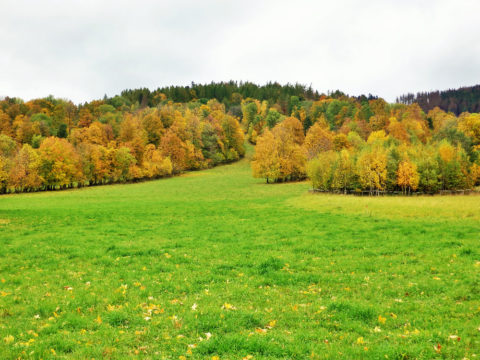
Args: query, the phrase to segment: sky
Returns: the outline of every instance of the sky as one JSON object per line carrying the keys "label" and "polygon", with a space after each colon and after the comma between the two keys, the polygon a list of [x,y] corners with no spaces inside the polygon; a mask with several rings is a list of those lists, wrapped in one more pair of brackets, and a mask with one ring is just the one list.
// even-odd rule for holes
{"label": "sky", "polygon": [[480,40],[479,1],[457,0],[397,0],[276,1],[248,0],[237,1],[219,0],[186,1],[178,0],[142,1],[0,0],[0,96],[20,97],[25,100],[52,95],[79,103],[118,94],[124,89],[146,87],[153,89],[164,86],[235,80],[263,84],[269,81],[307,84],[321,92],[339,89],[350,95],[374,94],[393,102],[397,96],[409,92],[437,90],[480,84]]}

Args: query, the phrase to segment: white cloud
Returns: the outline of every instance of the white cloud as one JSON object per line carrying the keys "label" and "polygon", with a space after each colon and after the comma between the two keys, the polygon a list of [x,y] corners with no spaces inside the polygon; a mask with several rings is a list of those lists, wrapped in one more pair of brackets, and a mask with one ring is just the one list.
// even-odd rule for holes
{"label": "white cloud", "polygon": [[353,95],[372,93],[393,101],[396,96],[406,92],[449,88],[480,83],[480,24],[476,19],[480,6],[477,1],[359,1],[228,1],[223,0],[197,1],[36,1],[2,0],[0,26],[0,95],[18,96],[27,99],[51,94],[79,102],[116,94],[126,88],[148,87],[152,89],[160,86],[227,80],[246,80],[262,83],[270,81],[310,83],[320,91],[339,89]]}

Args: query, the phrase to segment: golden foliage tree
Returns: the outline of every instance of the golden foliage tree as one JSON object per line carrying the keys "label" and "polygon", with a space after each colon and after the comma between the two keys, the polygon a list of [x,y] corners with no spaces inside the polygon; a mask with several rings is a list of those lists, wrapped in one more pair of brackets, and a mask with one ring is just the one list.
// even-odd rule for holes
{"label": "golden foliage tree", "polygon": [[268,184],[270,180],[275,181],[280,178],[280,166],[277,141],[272,132],[268,129],[266,129],[261,137],[259,137],[255,148],[255,154],[252,163],[253,176],[257,178],[265,178]]}
{"label": "golden foliage tree", "polygon": [[404,194],[411,191],[411,190],[415,191],[417,189],[419,182],[419,175],[417,171],[417,166],[413,163],[406,157],[399,165],[397,172],[397,182],[399,186],[401,186],[402,190]]}
{"label": "golden foliage tree", "polygon": [[40,160],[39,174],[45,181],[45,185],[52,187],[63,187],[65,186],[81,180],[83,175],[81,169],[80,158],[72,144],[64,139],[53,137],[47,137],[42,143],[38,151],[39,152]]}
{"label": "golden foliage tree", "polygon": [[376,146],[369,149],[365,149],[360,155],[357,161],[357,173],[359,180],[363,187],[369,189],[370,194],[373,194],[376,190],[377,194],[381,191],[385,189],[387,174],[386,168],[387,162],[387,157],[385,152],[380,146]]}
{"label": "golden foliage tree", "polygon": [[307,160],[310,160],[317,156],[320,152],[324,152],[333,149],[333,140],[334,136],[332,132],[327,129],[317,122],[311,126],[306,135],[303,147]]}
{"label": "golden foliage tree", "polygon": [[42,185],[44,179],[40,176],[39,171],[41,163],[39,153],[28,144],[24,144],[14,159],[15,166],[11,170],[9,178],[9,187],[22,190],[34,190],[38,188]]}

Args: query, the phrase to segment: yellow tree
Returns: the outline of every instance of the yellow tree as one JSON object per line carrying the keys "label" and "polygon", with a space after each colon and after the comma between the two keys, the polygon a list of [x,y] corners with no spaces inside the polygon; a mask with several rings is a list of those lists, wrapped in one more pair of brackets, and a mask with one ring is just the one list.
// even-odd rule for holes
{"label": "yellow tree", "polygon": [[244,135],[239,123],[233,116],[228,115],[224,115],[221,123],[225,146],[226,147],[224,150],[227,160],[236,160],[245,154],[244,141]]}
{"label": "yellow tree", "polygon": [[121,146],[128,147],[131,151],[131,153],[135,156],[137,165],[141,165],[141,162],[143,158],[143,152],[146,145],[148,137],[141,120],[137,115],[126,114],[123,121],[120,126],[120,130],[119,139],[121,143]]}
{"label": "yellow tree", "polygon": [[376,146],[371,149],[364,150],[360,155],[357,161],[357,174],[362,187],[369,190],[370,194],[373,194],[375,190],[378,196],[380,191],[385,189],[387,174],[386,166],[387,164],[387,157],[385,151],[380,146]]}
{"label": "yellow tree", "polygon": [[276,141],[278,156],[280,164],[280,179],[285,180],[293,180],[305,178],[305,156],[301,146],[304,140],[303,127],[298,119],[292,117],[287,119],[273,128],[272,132]]}
{"label": "yellow tree", "polygon": [[307,160],[313,159],[315,157],[321,152],[327,151],[333,149],[333,140],[334,136],[331,131],[321,125],[321,124],[317,122],[311,126],[307,132],[303,146],[304,150]]}
{"label": "yellow tree", "polygon": [[336,151],[340,151],[349,147],[348,139],[346,135],[342,133],[336,134],[333,140],[334,146],[334,150]]}
{"label": "yellow tree", "polygon": [[151,178],[170,175],[172,172],[172,164],[170,158],[165,158],[162,154],[160,150],[156,149],[152,143],[146,146],[143,156],[143,173],[144,177]]}
{"label": "yellow tree", "polygon": [[4,112],[0,109],[0,134],[4,134],[9,136],[13,136],[14,134],[12,128],[11,120],[9,116]]}
{"label": "yellow tree", "polygon": [[400,141],[405,143],[409,143],[409,136],[402,122],[397,121],[395,117],[391,117],[393,118],[390,118],[390,122],[387,128],[390,135],[394,138],[400,140]]}
{"label": "yellow tree", "polygon": [[295,144],[300,145],[304,144],[305,137],[302,122],[301,124],[300,120],[294,117],[287,117],[282,123],[278,124],[275,128],[281,129],[287,133],[289,137]]}
{"label": "yellow tree", "polygon": [[384,130],[381,130],[372,132],[371,133],[368,138],[367,141],[368,144],[374,144],[381,145],[386,141],[388,137],[385,132]]}
{"label": "yellow tree", "polygon": [[419,175],[417,170],[417,166],[406,157],[405,157],[403,161],[399,164],[397,172],[397,184],[401,187],[404,194],[411,191],[411,190],[415,191],[418,187],[419,181]]}
{"label": "yellow tree", "polygon": [[40,162],[40,157],[35,149],[33,149],[29,144],[24,144],[16,156],[14,160],[15,165],[10,172],[9,177],[9,187],[13,187],[17,190],[26,190],[24,189],[33,190],[39,188],[42,184],[44,180],[39,174]]}
{"label": "yellow tree", "polygon": [[105,146],[88,143],[81,143],[77,148],[82,160],[85,179],[91,184],[99,184],[110,181],[111,164],[109,156],[109,151]]}
{"label": "yellow tree", "polygon": [[160,142],[161,137],[164,132],[164,126],[159,114],[158,109],[150,110],[150,109],[144,113],[142,120],[146,133],[147,131],[148,142],[158,146]]}
{"label": "yellow tree", "polygon": [[163,156],[169,157],[172,163],[172,171],[174,174],[182,171],[187,168],[187,153],[185,144],[177,135],[172,129],[168,129],[163,137],[161,138],[160,147],[159,147],[161,151]]}
{"label": "yellow tree", "polygon": [[106,125],[99,122],[95,121],[87,127],[78,128],[73,130],[69,138],[70,141],[76,146],[82,143],[87,143],[100,145],[107,146],[109,142],[113,140],[114,134],[112,129],[110,125]]}
{"label": "yellow tree", "polygon": [[82,179],[83,175],[81,169],[81,165],[80,158],[72,145],[65,139],[53,137],[47,137],[42,143],[38,151],[40,156],[40,174],[45,180],[45,185],[52,187],[60,187],[67,186]]}
{"label": "yellow tree", "polygon": [[434,132],[437,133],[444,128],[450,124],[457,124],[457,119],[453,113],[447,113],[439,108],[440,107],[436,107],[429,111],[426,118],[430,119]]}
{"label": "yellow tree", "polygon": [[258,137],[259,144],[257,143],[255,156],[252,165],[254,176],[266,178],[268,183],[271,178],[274,181],[283,180],[281,181],[301,179],[305,177],[305,156],[301,146],[304,140],[303,127],[298,119],[292,117],[286,119],[281,123],[275,126],[272,131],[266,129],[264,135]]}
{"label": "yellow tree", "polygon": [[277,181],[280,177],[280,163],[279,159],[277,141],[274,137],[273,133],[267,128],[264,132],[263,135],[258,137],[256,146],[255,147],[255,154],[252,163],[253,176],[257,178],[265,178],[268,184],[270,180]]}
{"label": "yellow tree", "polygon": [[468,114],[460,116],[459,121],[458,128],[462,131],[472,139],[474,146],[475,144],[479,150],[480,148],[480,114],[477,113],[473,114]]}

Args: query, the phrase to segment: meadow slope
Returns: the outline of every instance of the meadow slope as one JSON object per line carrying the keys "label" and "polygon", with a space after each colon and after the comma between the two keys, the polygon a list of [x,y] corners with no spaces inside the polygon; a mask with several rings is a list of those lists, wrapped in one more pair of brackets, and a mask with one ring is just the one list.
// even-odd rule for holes
{"label": "meadow slope", "polygon": [[370,359],[458,359],[480,357],[480,198],[475,196],[456,197],[364,198],[336,195],[312,195],[306,182],[270,185],[252,177],[248,158],[237,163],[168,179],[135,184],[103,186],[67,191],[1,196],[0,201],[0,352],[2,359],[28,358],[39,359],[59,358],[240,359],[321,359],[325,358]]}

